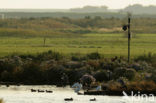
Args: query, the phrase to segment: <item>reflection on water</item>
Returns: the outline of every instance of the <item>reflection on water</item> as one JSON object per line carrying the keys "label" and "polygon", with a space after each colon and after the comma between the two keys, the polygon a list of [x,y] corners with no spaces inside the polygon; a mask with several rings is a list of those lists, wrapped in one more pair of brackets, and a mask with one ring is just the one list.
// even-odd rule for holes
{"label": "reflection on water", "polygon": [[[131,103],[133,102],[128,100],[127,100],[122,97],[100,96],[89,96],[79,95],[75,94],[73,90],[72,89],[68,87],[64,88],[58,88],[54,86],[50,86],[44,85],[46,86],[11,86],[7,88],[6,86],[0,86],[0,98],[4,98],[2,99],[6,102],[4,103]],[[52,93],[45,93],[31,92],[30,89],[36,89],[47,90],[51,90],[54,92]],[[148,101],[142,100],[144,101],[136,101],[132,103],[155,103],[156,103],[156,101]],[[64,101],[64,98],[71,98],[71,96],[74,100],[72,101],[68,101],[70,102]],[[92,98],[96,98],[96,101],[90,101],[90,99],[94,99]]]}

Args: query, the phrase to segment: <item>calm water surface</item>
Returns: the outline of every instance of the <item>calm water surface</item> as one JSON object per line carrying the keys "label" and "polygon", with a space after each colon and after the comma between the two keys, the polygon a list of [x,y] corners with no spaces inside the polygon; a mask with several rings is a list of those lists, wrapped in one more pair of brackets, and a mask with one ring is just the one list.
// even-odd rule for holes
{"label": "calm water surface", "polygon": [[[150,102],[148,97],[148,99],[144,99],[138,100],[138,99],[134,101],[128,100],[122,97],[114,96],[115,97],[109,96],[90,96],[78,95],[74,93],[73,89],[72,89],[68,87],[64,88],[60,88],[53,86],[11,86],[7,88],[6,86],[0,86],[0,98],[4,98],[2,99],[6,102],[4,103],[156,103],[156,100],[151,100],[153,99],[152,97]],[[52,93],[42,93],[32,92],[29,90],[33,88],[34,89],[51,90],[54,92]],[[71,98],[71,97],[75,100],[68,102],[64,101],[64,98]],[[92,98],[96,98],[96,101],[89,101],[90,99],[94,99]]]}

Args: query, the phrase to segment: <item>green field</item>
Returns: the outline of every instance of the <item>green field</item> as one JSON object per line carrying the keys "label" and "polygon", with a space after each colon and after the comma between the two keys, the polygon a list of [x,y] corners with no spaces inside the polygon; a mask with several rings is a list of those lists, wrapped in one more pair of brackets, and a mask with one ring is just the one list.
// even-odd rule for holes
{"label": "green field", "polygon": [[[27,38],[21,37],[0,37],[0,55],[1,57],[15,53],[20,54],[33,54],[45,51],[52,50],[65,54],[77,53],[84,54],[92,52],[98,52],[102,54],[107,57],[116,56],[127,56],[127,39],[124,34],[95,34],[91,33],[93,34],[81,34],[64,35],[56,37],[52,37],[46,38],[46,44],[44,47],[43,41],[43,37],[31,37]],[[131,54],[133,57],[141,55],[147,54],[150,52],[152,53],[156,53],[156,34],[135,34],[131,40]]]}
{"label": "green field", "polygon": [[[65,17],[61,18],[32,18],[10,19],[0,19],[0,57],[10,55],[14,53],[21,54],[34,54],[50,50],[56,51],[67,55],[73,53],[82,54],[86,54],[92,52],[98,52],[102,54],[107,57],[116,56],[127,56],[127,40],[126,33],[121,29],[123,24],[127,23],[127,19],[110,18],[104,19],[100,17],[91,18],[87,17],[79,19],[73,19]],[[132,18],[131,23],[131,30],[132,34],[131,45],[131,54],[133,57],[136,56],[147,54],[150,52],[152,53],[156,53],[156,19],[152,18]],[[43,41],[46,36],[46,44],[44,47]]]}

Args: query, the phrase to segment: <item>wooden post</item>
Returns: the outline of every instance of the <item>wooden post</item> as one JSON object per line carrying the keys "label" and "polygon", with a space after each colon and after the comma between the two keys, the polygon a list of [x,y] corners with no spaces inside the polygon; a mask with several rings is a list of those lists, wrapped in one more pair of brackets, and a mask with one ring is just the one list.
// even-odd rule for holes
{"label": "wooden post", "polygon": [[130,45],[131,35],[130,28],[130,24],[131,20],[129,15],[128,20],[128,62],[130,62]]}
{"label": "wooden post", "polygon": [[131,27],[130,23],[131,21],[130,14],[128,14],[128,24],[124,25],[123,26],[122,28],[125,32],[128,28],[128,62],[130,62],[130,47],[131,33],[130,29]]}
{"label": "wooden post", "polygon": [[46,38],[46,37],[44,37],[44,46],[45,48]]}

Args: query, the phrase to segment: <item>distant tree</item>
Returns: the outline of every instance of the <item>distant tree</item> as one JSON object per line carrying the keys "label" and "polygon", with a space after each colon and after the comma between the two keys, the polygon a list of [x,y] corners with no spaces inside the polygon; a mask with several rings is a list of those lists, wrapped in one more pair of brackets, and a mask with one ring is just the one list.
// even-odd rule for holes
{"label": "distant tree", "polygon": [[101,16],[96,16],[95,15],[94,20],[101,20],[102,19]]}
{"label": "distant tree", "polygon": [[85,19],[91,19],[91,17],[89,16],[85,16]]}

